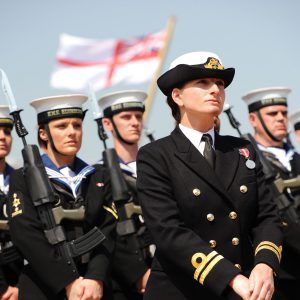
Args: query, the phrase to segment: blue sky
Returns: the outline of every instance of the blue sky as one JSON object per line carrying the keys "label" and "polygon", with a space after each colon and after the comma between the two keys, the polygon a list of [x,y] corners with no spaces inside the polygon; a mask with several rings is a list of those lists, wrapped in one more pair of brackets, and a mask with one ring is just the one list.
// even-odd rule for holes
{"label": "blue sky", "polygon": [[[157,31],[166,26],[167,18],[172,15],[176,17],[177,21],[173,37],[163,70],[167,69],[171,61],[180,55],[187,52],[204,50],[217,53],[221,58],[225,67],[236,67],[236,77],[227,91],[226,100],[234,106],[233,111],[242,124],[241,128],[242,132],[252,132],[247,120],[247,109],[240,97],[249,90],[271,86],[286,86],[292,89],[289,99],[289,112],[299,109],[300,92],[299,59],[300,48],[299,33],[300,23],[299,18],[300,2],[293,0],[281,1],[277,0],[229,1],[218,0],[214,1],[187,0],[159,1],[112,1],[91,0],[81,1],[69,0],[33,1],[0,0],[0,65],[6,72],[20,108],[25,109],[22,114],[24,123],[30,133],[27,142],[36,143],[36,117],[33,109],[27,104],[33,99],[47,96],[70,93],[66,90],[56,90],[50,87],[49,82],[51,72],[54,66],[59,34],[63,32],[89,38],[124,38]],[[175,125],[162,93],[158,90],[151,110],[148,127],[153,130],[157,139],[170,133]],[[97,135],[96,126],[89,111],[85,121],[84,142],[79,156],[92,164],[100,157],[103,149]],[[119,85],[104,91],[97,91],[98,97],[107,92],[136,88],[147,91],[148,83],[140,85],[130,86]],[[15,135],[13,150],[9,159],[21,161],[20,152],[22,145],[19,139]],[[222,115],[221,134],[236,134],[229,124],[227,117]],[[0,91],[0,104],[5,103],[4,96]],[[143,139],[142,143],[146,143],[148,139]]]}

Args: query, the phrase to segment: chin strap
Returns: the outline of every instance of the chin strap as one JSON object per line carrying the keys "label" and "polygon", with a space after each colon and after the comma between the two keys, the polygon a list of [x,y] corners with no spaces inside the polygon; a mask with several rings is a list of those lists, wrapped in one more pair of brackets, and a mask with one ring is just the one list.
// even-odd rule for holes
{"label": "chin strap", "polygon": [[124,143],[128,145],[134,145],[135,143],[127,141],[122,137],[118,130],[117,126],[116,126],[112,116],[111,118],[110,118],[113,125],[113,127],[118,139]]}
{"label": "chin strap", "polygon": [[281,142],[281,140],[277,138],[273,135],[272,134],[267,127],[261,115],[259,109],[256,113],[261,123],[263,128],[267,134],[273,141],[277,142]]}
{"label": "chin strap", "polygon": [[58,151],[55,146],[51,135],[50,130],[48,123],[46,124],[45,125],[45,129],[48,136],[49,142],[50,142],[50,146],[54,152],[55,152],[63,156],[68,156]]}

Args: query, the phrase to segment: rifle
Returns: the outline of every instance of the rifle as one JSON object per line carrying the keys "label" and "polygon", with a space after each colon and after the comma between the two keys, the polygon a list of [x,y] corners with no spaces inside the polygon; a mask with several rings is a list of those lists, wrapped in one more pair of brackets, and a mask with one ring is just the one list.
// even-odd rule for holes
{"label": "rifle", "polygon": [[73,258],[84,254],[90,251],[104,241],[105,237],[103,233],[96,227],[80,237],[72,241],[68,242],[63,228],[60,224],[62,219],[83,220],[85,215],[84,206],[77,209],[65,210],[60,209],[54,206],[58,199],[51,185],[42,159],[37,145],[28,145],[25,138],[28,133],[22,122],[20,115],[21,110],[18,109],[6,75],[4,71],[0,69],[2,76],[2,87],[9,104],[11,113],[14,119],[16,131],[18,135],[22,140],[23,144],[22,154],[24,163],[23,171],[24,177],[29,193],[31,200],[36,208],[44,229],[44,233],[48,241],[57,251],[58,255],[64,259],[72,268],[72,271],[79,276],[76,265]]}
{"label": "rifle", "polygon": [[236,129],[241,137],[250,141],[256,152],[257,153],[262,164],[266,180],[271,183],[269,186],[282,217],[287,223],[300,223],[299,217],[296,210],[294,206],[295,200],[292,194],[290,193],[289,188],[300,187],[300,176],[293,178],[285,180],[281,178],[279,172],[276,171],[268,160],[259,149],[255,140],[251,134],[246,134],[242,135],[239,129],[240,124],[233,115],[231,111],[232,107],[228,105],[225,107],[224,111],[228,117],[229,120],[232,127]]}
{"label": "rifle", "polygon": [[117,154],[114,148],[106,149],[103,153],[104,164],[109,168],[110,175],[112,187],[112,194],[115,205],[118,213],[117,234],[120,236],[126,236],[130,249],[134,249],[135,253],[137,253],[139,259],[145,259],[142,250],[141,252],[141,247],[137,233],[135,222],[132,217],[135,213],[141,214],[141,207],[134,204],[133,200],[129,192],[128,187],[123,176],[118,160]]}

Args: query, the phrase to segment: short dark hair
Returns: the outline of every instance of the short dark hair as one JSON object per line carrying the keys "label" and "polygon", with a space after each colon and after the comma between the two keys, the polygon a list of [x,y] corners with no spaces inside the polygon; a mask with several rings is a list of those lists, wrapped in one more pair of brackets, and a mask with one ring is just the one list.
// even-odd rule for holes
{"label": "short dark hair", "polygon": [[[178,124],[179,124],[181,120],[181,116],[179,107],[173,99],[172,96],[172,91],[167,95],[167,103],[171,109],[172,115]],[[175,88],[182,89],[186,83],[186,82],[179,84],[175,87],[172,90]]]}

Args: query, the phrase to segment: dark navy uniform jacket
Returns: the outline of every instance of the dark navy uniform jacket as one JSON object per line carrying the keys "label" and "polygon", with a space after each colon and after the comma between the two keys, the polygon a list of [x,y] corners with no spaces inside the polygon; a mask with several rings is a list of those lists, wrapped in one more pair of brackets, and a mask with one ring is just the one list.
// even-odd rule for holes
{"label": "dark navy uniform jacket", "polygon": [[[157,247],[150,277],[144,299],[182,300],[187,299],[223,299],[227,293],[233,293],[228,283],[240,272],[248,276],[254,266],[259,263],[266,263],[277,273],[281,254],[281,241],[282,235],[277,210],[268,188],[265,183],[261,165],[252,146],[246,141],[235,137],[215,135],[216,166],[214,171],[205,159],[180,130],[177,126],[170,136],[142,147],[139,152],[137,162],[138,177],[137,182],[138,196],[141,201],[146,224]],[[255,162],[255,168],[251,169],[246,166],[247,159]],[[248,156],[240,153],[249,152]]]}
{"label": "dark navy uniform jacket", "polygon": [[[4,293],[9,286],[16,286],[18,282],[19,275],[22,269],[23,265],[23,260],[20,258],[16,258],[15,260],[7,262],[3,256],[3,252],[7,250],[11,249],[12,245],[11,238],[9,231],[5,230],[1,230],[0,233],[0,294]],[[4,175],[4,183],[3,190],[0,190],[0,221],[8,221],[7,208],[7,191],[8,193],[10,175],[14,169],[6,163]]]}
{"label": "dark navy uniform jacket", "polygon": [[[106,237],[104,242],[91,251],[89,259],[84,262],[84,257],[74,258],[80,275],[89,279],[102,280],[107,287],[109,280],[109,273],[113,248],[112,235],[115,229],[115,219],[112,207],[110,186],[104,168],[96,170],[77,158],[74,167],[74,171],[77,175],[71,186],[47,156],[43,155],[43,159],[51,184],[59,198],[59,205],[67,209],[75,208],[81,204],[85,205],[85,217],[84,221],[63,220],[61,224],[64,228],[68,240],[71,240],[87,232],[95,226],[99,227]],[[43,227],[32,201],[29,196],[29,192],[24,179],[22,168],[11,174],[11,182],[9,194],[9,209],[11,233],[13,241],[28,262],[21,276],[19,286],[21,299],[64,299],[64,288],[78,277],[64,259],[58,256],[53,246],[49,243],[44,234]]]}
{"label": "dark navy uniform jacket", "polygon": [[[284,249],[282,258],[281,269],[278,275],[279,279],[286,280],[290,280],[294,281],[295,288],[299,289],[300,279],[300,270],[297,264],[300,259],[300,227],[299,223],[294,223],[288,224],[285,219],[284,212],[282,212],[282,217],[284,221],[285,226],[283,228],[283,247]],[[291,168],[290,172],[278,159],[274,154],[266,151],[262,151],[262,153],[276,173],[278,173],[282,179],[289,179],[296,176],[300,175],[300,155],[296,152],[294,152],[290,160]],[[294,206],[298,214],[298,218],[300,219],[300,187],[291,189],[291,193],[294,198]],[[290,151],[289,145],[284,144],[285,151]],[[279,282],[279,288],[281,283],[283,282]],[[271,179],[269,184],[272,184]]]}
{"label": "dark navy uniform jacket", "polygon": [[[136,293],[136,283],[146,272],[150,267],[148,262],[138,256],[136,249],[133,249],[127,241],[127,236],[121,237],[116,234],[116,240],[112,266],[112,285],[114,297],[115,300],[133,300],[142,299],[144,295]],[[136,184],[136,175],[133,169],[131,168],[119,158],[119,164],[123,173],[134,202],[136,205],[140,205],[137,197]],[[135,216],[134,217],[135,224],[137,231],[146,226]],[[98,166],[97,164],[103,165],[103,160],[100,160],[95,166],[97,170]]]}

